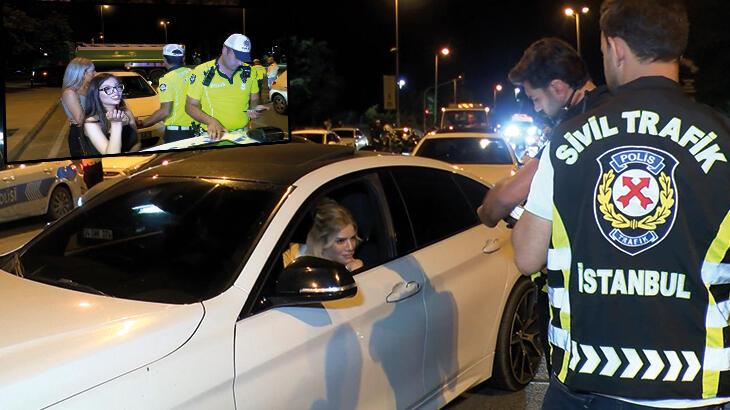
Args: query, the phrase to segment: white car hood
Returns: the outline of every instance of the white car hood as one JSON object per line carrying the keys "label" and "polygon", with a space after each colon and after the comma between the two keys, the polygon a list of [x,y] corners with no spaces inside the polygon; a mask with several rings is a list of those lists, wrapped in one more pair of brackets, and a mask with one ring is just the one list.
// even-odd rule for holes
{"label": "white car hood", "polygon": [[457,166],[472,174],[477,176],[489,183],[494,184],[504,178],[511,176],[515,168],[513,165],[509,164],[504,165],[466,164],[458,164]]}
{"label": "white car hood", "polygon": [[204,315],[203,304],[172,305],[126,300],[78,292],[27,280],[0,270],[0,393],[0,408],[41,408],[102,383],[168,355],[186,342],[196,330]]}

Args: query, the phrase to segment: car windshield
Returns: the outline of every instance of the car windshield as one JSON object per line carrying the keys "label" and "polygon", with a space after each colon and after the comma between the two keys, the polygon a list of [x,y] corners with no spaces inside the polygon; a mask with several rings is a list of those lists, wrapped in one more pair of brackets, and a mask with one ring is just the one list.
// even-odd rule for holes
{"label": "car windshield", "polygon": [[135,75],[133,76],[120,76],[118,77],[120,81],[124,86],[123,97],[126,99],[148,97],[156,95],[155,91],[143,77]]}
{"label": "car windshield", "polygon": [[496,138],[436,138],[425,140],[415,155],[435,159],[456,164],[493,164],[502,165],[513,164],[513,160],[507,145],[502,139]]}
{"label": "car windshield", "polygon": [[488,128],[488,122],[487,113],[483,110],[468,110],[466,111],[445,111],[443,114],[443,127],[447,128],[451,127],[455,129],[482,128]]}
{"label": "car windshield", "polygon": [[331,130],[336,133],[340,138],[354,138],[354,130],[335,129]]}
{"label": "car windshield", "polygon": [[6,270],[28,279],[67,288],[120,298],[165,303],[187,304],[215,297],[232,285],[269,217],[283,193],[283,187],[266,184],[225,180],[148,177],[110,187],[66,218],[49,228],[19,251],[5,257],[2,265]]}
{"label": "car windshield", "polygon": [[295,135],[305,138],[310,141],[317,143],[323,143],[324,134],[318,133],[299,133]]}

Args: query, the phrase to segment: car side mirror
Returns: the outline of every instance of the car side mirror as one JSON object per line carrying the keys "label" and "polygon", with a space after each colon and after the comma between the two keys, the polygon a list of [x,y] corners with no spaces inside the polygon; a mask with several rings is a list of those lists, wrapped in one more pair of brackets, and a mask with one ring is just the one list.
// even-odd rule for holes
{"label": "car side mirror", "polygon": [[283,270],[276,281],[274,294],[269,299],[274,307],[316,304],[322,302],[341,299],[355,296],[357,292],[357,285],[351,273],[342,264],[325,259],[309,256],[303,256],[298,258]]}

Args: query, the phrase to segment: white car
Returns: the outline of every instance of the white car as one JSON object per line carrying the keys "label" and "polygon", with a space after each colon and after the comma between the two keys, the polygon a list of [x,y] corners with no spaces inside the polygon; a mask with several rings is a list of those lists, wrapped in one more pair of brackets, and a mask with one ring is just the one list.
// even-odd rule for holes
{"label": "white car", "polygon": [[59,218],[72,210],[81,194],[81,179],[78,174],[76,167],[70,160],[23,164],[6,164],[0,167],[0,222],[6,222],[32,216],[47,215],[48,219],[54,220]]}
{"label": "white car", "polygon": [[275,111],[279,114],[286,114],[288,107],[288,92],[287,71],[280,72],[279,75],[273,83],[269,92],[269,98]]}
{"label": "white car", "polygon": [[358,150],[368,145],[368,139],[366,135],[358,128],[354,127],[337,127],[331,129],[340,137],[342,142],[346,145],[354,146]]}
{"label": "white car", "polygon": [[[0,333],[0,408],[149,409],[174,408],[223,409],[345,408],[374,409],[441,407],[475,384],[491,377],[504,388],[519,389],[531,380],[541,359],[533,299],[536,287],[515,269],[509,231],[503,223],[492,229],[481,225],[474,211],[488,188],[484,183],[443,163],[429,159],[354,152],[351,148],[291,143],[173,154],[167,162],[122,179],[38,235],[28,245],[0,260],[0,299],[4,331]],[[324,196],[335,200],[352,211],[362,243],[355,254],[365,265],[354,273],[332,261],[304,256],[285,267],[284,258],[292,244],[305,242],[314,207]]]}
{"label": "white car", "polygon": [[[128,107],[137,119],[143,120],[151,115],[160,108],[159,96],[157,92],[143,76],[136,72],[132,71],[109,71],[109,73],[119,78],[120,82],[124,85],[123,97]],[[159,122],[149,127],[138,129],[138,135],[143,147],[146,147],[157,144],[164,136],[164,122]]]}
{"label": "white car", "polygon": [[300,130],[292,131],[292,135],[304,138],[318,144],[335,145],[348,145],[339,135],[332,130],[320,129],[306,129]]}
{"label": "white car", "polygon": [[436,159],[456,165],[490,183],[495,183],[501,179],[514,175],[519,166],[517,158],[510,144],[496,134],[479,132],[437,132],[428,134],[422,138],[414,150],[412,155]]}

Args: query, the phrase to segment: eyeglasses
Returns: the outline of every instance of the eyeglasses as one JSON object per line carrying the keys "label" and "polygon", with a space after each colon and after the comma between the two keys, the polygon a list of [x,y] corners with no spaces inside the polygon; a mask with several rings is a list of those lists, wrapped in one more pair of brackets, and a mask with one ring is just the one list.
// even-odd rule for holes
{"label": "eyeglasses", "polygon": [[100,88],[99,91],[103,91],[107,95],[111,95],[115,90],[120,93],[122,93],[124,89],[124,85],[123,84],[119,84],[113,87],[107,86],[103,88]]}

